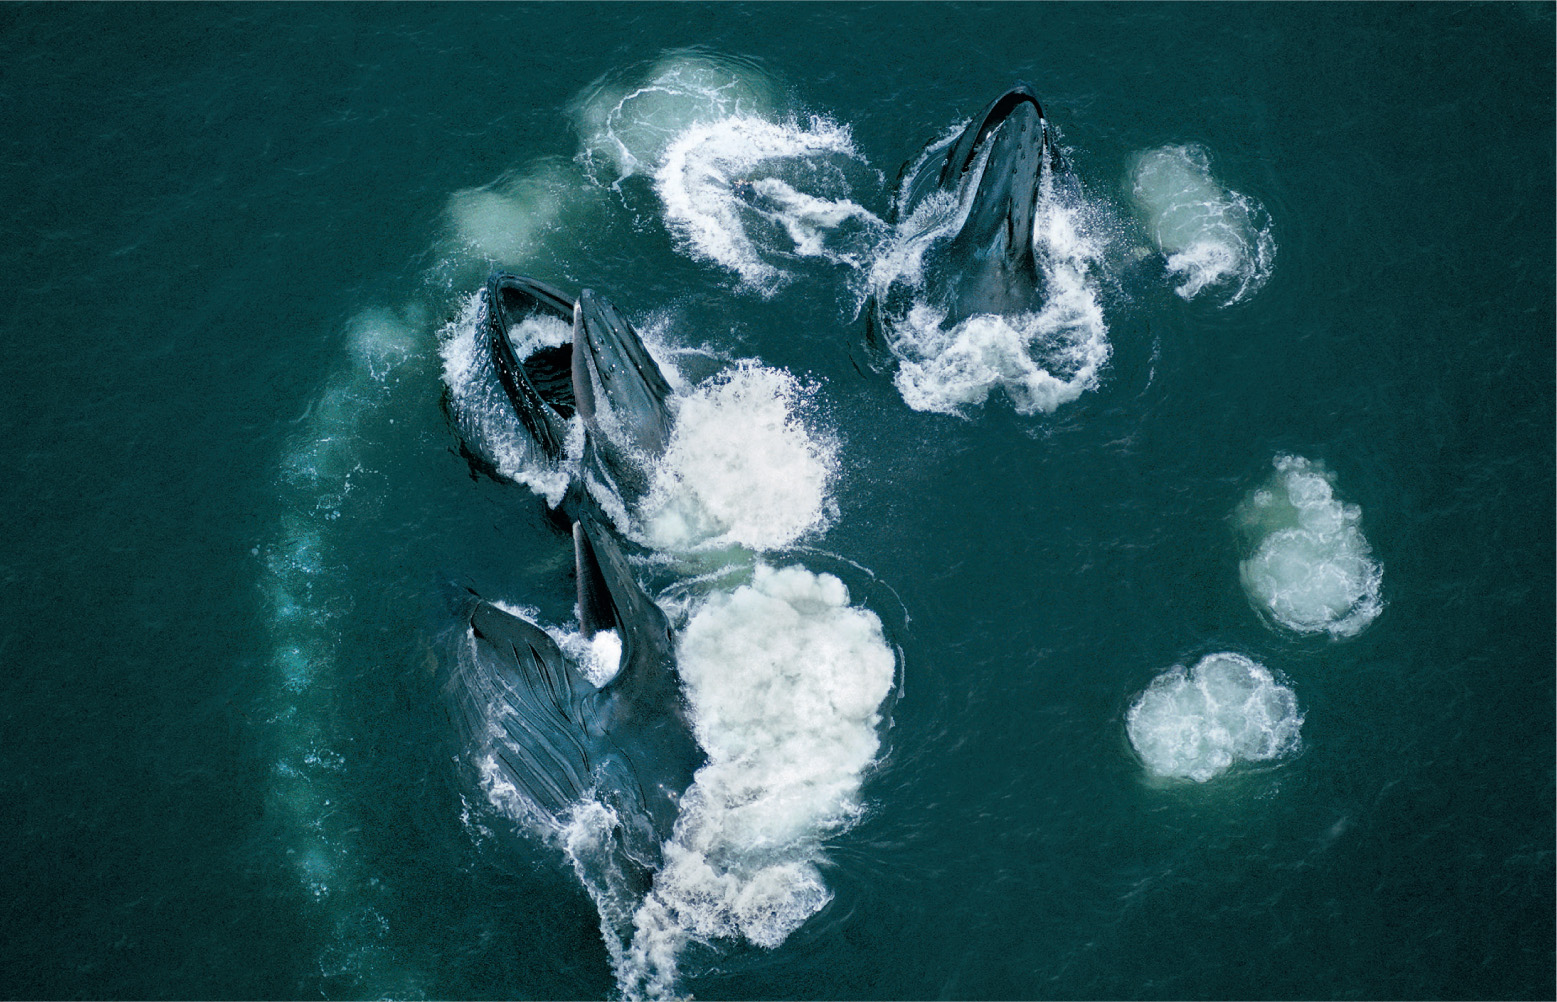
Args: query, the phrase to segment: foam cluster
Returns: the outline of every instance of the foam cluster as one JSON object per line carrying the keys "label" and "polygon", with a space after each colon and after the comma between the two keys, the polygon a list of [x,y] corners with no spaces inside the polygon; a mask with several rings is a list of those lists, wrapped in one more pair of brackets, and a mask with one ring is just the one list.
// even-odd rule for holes
{"label": "foam cluster", "polygon": [[1241,581],[1252,602],[1277,623],[1300,633],[1327,633],[1338,638],[1357,635],[1382,612],[1382,570],[1361,530],[1361,508],[1336,499],[1330,473],[1300,456],[1277,456],[1273,477],[1246,497],[1237,516],[1253,547],[1240,566]]}
{"label": "foam cluster", "polygon": [[823,532],[838,515],[831,490],[838,471],[837,441],[811,428],[805,419],[814,391],[787,371],[746,361],[707,380],[679,398],[671,441],[652,471],[651,487],[633,515],[634,535],[653,549],[675,551],[736,545],[758,552],[780,549],[808,534]]}
{"label": "foam cluster", "polygon": [[774,84],[754,66],[714,54],[681,52],[666,55],[632,83],[601,81],[584,93],[574,104],[572,111],[583,142],[586,159],[608,162],[621,179],[641,171],[653,172],[673,139],[692,125],[743,115],[768,116],[774,105]]}
{"label": "foam cluster", "polygon": [[1181,282],[1174,291],[1187,301],[1209,288],[1217,289],[1224,305],[1234,304],[1259,290],[1271,273],[1276,247],[1268,215],[1256,200],[1224,187],[1211,175],[1209,156],[1202,147],[1176,144],[1138,154],[1131,172],[1131,195],[1157,249],[1166,255],[1167,271]]}
{"label": "foam cluster", "polygon": [[792,566],[778,569],[759,564],[751,584],[710,595],[693,613],[679,641],[678,662],[698,739],[709,758],[682,799],[682,813],[651,892],[635,912],[633,938],[620,973],[630,993],[664,994],[673,987],[678,953],[689,940],[744,939],[763,947],[775,947],[832,898],[816,865],[823,859],[822,839],[860,817],[860,786],[879,749],[880,707],[893,685],[897,662],[876,615],[852,604],[846,586],[836,577]]}
{"label": "foam cluster", "polygon": [[1179,664],[1156,678],[1132,703],[1126,717],[1128,737],[1147,769],[1156,776],[1187,779],[1204,783],[1240,762],[1265,762],[1289,755],[1298,749],[1303,715],[1291,690],[1277,682],[1265,667],[1242,655],[1224,652],[1208,655],[1189,670]]}

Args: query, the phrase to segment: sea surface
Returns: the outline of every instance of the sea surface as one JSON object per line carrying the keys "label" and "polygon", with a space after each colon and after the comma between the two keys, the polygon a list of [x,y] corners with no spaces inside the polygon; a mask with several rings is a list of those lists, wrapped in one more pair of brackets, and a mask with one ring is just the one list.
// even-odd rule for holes
{"label": "sea surface", "polygon": [[[1256,5],[7,5],[0,9],[0,326],[5,433],[0,438],[0,995],[18,998],[1552,998],[1554,993],[1554,8],[1551,3]],[[643,506],[623,514],[641,579],[673,618],[694,731],[708,753],[653,891],[634,896],[588,869],[589,805],[566,832],[538,825],[451,727],[447,661],[461,639],[449,595],[468,587],[576,640],[572,551],[555,478],[506,426],[471,338],[477,291],[496,268],[606,295],[634,321],[676,386],[677,440]],[[1046,303],[1030,315],[941,324],[923,267],[957,205],[896,201],[898,172],[1019,80],[1033,87],[1068,169],[1040,206]]]}

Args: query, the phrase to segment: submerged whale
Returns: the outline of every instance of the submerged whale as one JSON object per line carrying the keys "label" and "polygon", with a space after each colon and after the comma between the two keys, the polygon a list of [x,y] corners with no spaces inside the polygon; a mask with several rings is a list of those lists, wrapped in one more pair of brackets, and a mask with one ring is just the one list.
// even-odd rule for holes
{"label": "submerged whale", "polygon": [[[672,389],[634,327],[612,302],[588,288],[574,300],[547,283],[523,276],[497,272],[489,278],[477,322],[499,380],[523,428],[545,456],[555,462],[565,457],[568,422],[577,414],[585,429],[585,465],[627,500],[647,487],[646,464],[662,453],[669,441],[672,419],[668,407]],[[539,316],[570,323],[573,331],[572,342],[523,350],[515,334],[527,319]]]}
{"label": "submerged whale", "polygon": [[673,831],[679,800],[705,756],[692,734],[675,669],[673,643],[667,617],[635,581],[611,530],[586,515],[573,525],[581,632],[600,649],[600,635],[612,630],[620,644],[619,671],[597,688],[541,627],[472,594],[462,597],[460,615],[466,628],[457,636],[445,687],[457,731],[477,762],[488,762],[489,780],[513,787],[544,823],[561,826],[574,806],[591,796],[616,812],[619,847],[641,870],[652,871],[660,864],[660,847]]}
{"label": "submerged whale", "polygon": [[937,214],[929,228],[945,227],[924,259],[924,295],[945,313],[944,325],[949,327],[976,314],[1010,315],[1038,308],[1044,283],[1034,244],[1035,222],[1045,179],[1064,169],[1037,97],[1027,85],[1019,83],[984,107],[942,154],[926,153],[904,165],[890,222],[897,226],[911,219],[925,202],[941,192],[953,197],[957,208],[950,224]]}

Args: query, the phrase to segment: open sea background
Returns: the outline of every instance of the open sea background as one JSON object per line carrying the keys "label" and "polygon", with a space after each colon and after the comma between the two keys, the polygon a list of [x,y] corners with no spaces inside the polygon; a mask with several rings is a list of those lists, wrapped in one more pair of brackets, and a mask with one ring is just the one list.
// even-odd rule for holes
{"label": "open sea background", "polygon": [[[505,826],[460,772],[434,665],[452,579],[566,622],[572,601],[568,544],[534,494],[472,474],[443,410],[439,331],[496,265],[603,291],[678,347],[762,360],[814,384],[811,419],[838,442],[834,524],[775,560],[839,574],[900,650],[899,674],[858,823],[826,837],[828,904],[775,949],[720,939],[685,951],[677,990],[703,998],[1553,998],[1554,986],[1554,5],[1426,5],[8,5],[0,9],[0,332],[4,346],[0,586],[0,993],[8,997],[601,997],[619,991],[594,905],[555,847]],[[1033,85],[1092,198],[1129,219],[1131,158],[1174,143],[1203,146],[1219,182],[1264,204],[1277,248],[1268,284],[1232,307],[1140,280],[1108,303],[1109,360],[1096,388],[1050,413],[1019,414],[999,391],[961,417],[911,410],[870,350],[846,266],[796,259],[791,282],[765,297],[675,241],[646,174],[616,180],[581,162],[580,96],[678,58],[709,58],[774,81],[782,113],[847,126],[865,175],[850,198],[883,218],[900,165],[1017,79]],[[1383,567],[1383,613],[1357,637],[1283,631],[1257,614],[1240,584],[1235,509],[1286,453],[1324,464]],[[1200,783],[1151,779],[1125,733],[1130,702],[1162,671],[1227,649],[1262,662],[1294,691],[1304,715],[1299,753]]]}

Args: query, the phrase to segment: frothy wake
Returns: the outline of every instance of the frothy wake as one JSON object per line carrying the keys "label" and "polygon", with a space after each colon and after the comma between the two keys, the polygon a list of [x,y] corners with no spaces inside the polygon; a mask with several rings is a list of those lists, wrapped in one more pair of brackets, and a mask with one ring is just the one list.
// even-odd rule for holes
{"label": "frothy wake", "polygon": [[1155,775],[1204,783],[1238,763],[1271,761],[1291,754],[1299,748],[1303,717],[1292,690],[1278,683],[1265,667],[1237,653],[1210,654],[1188,670],[1179,664],[1156,678],[1128,709],[1126,722],[1129,739],[1148,770]]}
{"label": "frothy wake", "polygon": [[612,858],[610,832],[618,819],[595,800],[581,804],[559,836],[564,850],[596,901],[619,984],[627,998],[664,997],[675,992],[680,954],[692,941],[745,940],[768,949],[777,946],[832,898],[818,865],[824,860],[823,839],[849,826],[861,815],[860,787],[880,748],[881,707],[895,682],[896,658],[874,613],[851,604],[847,587],[836,577],[795,566],[776,569],[759,563],[751,583],[709,595],[696,605],[680,637],[678,663],[696,734],[709,759],[683,797],[675,832],[663,847],[664,863],[645,894]]}
{"label": "frothy wake", "polygon": [[[690,387],[672,362],[674,355],[651,325],[642,331],[644,342],[676,392],[670,400],[675,422],[666,451],[657,458],[646,458],[648,491],[630,502],[582,469],[584,433],[581,418],[570,418],[565,456],[554,462],[532,443],[499,383],[477,321],[481,306],[478,292],[442,331],[441,346],[449,404],[467,446],[504,478],[527,486],[553,506],[560,503],[572,478],[583,477],[595,499],[629,538],[652,549],[678,553],[738,546],[757,552],[776,550],[825,532],[838,517],[832,489],[838,473],[837,438],[824,428],[815,405],[816,386],[804,384],[786,371],[745,360]],[[571,329],[556,319],[538,317],[525,320],[513,333],[517,353],[571,342]]]}
{"label": "frothy wake", "polygon": [[1382,612],[1382,565],[1372,557],[1371,548],[1360,530],[1361,509],[1335,498],[1331,475],[1321,467],[1295,455],[1276,457],[1274,475],[1245,499],[1238,511],[1238,521],[1252,544],[1252,551],[1240,564],[1240,575],[1246,591],[1255,605],[1285,627],[1304,633],[1326,632],[1336,637],[1355,636]]}
{"label": "frothy wake", "polygon": [[865,266],[886,228],[881,219],[851,200],[850,176],[864,166],[847,127],[816,117],[803,127],[795,122],[777,123],[755,117],[732,117],[688,127],[670,143],[654,179],[668,226],[684,253],[735,272],[746,287],[770,296],[791,278],[784,259],[817,257],[858,269]]}
{"label": "frothy wake", "polygon": [[1223,186],[1211,176],[1209,153],[1199,146],[1163,146],[1137,155],[1130,175],[1133,199],[1157,249],[1167,256],[1167,271],[1182,281],[1174,291],[1188,301],[1210,287],[1217,290],[1225,307],[1253,295],[1269,278],[1277,249],[1268,215],[1258,201]]}
{"label": "frothy wake", "polygon": [[[1048,172],[1041,183],[1033,237],[1044,288],[1038,309],[1017,315],[978,314],[948,326],[946,309],[935,301],[933,275],[937,268],[958,266],[940,259],[946,244],[963,228],[973,203],[942,191],[925,198],[899,223],[873,264],[870,277],[886,345],[899,362],[894,381],[905,402],[914,409],[966,416],[968,408],[982,405],[993,390],[1001,389],[1021,415],[1051,412],[1096,387],[1112,351],[1101,301],[1100,277],[1114,229],[1106,207],[1086,197],[1078,184],[1056,182],[1056,172]],[[929,147],[903,175],[913,177],[927,157],[941,154],[961,131],[960,127]],[[987,147],[964,189],[976,193],[988,154]]]}

